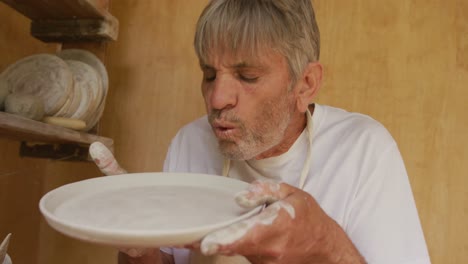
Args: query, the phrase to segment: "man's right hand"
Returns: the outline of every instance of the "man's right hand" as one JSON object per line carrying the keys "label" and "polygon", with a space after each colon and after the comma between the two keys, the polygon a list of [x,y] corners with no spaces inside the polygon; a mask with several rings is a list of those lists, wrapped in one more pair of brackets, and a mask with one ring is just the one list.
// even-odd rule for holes
{"label": "man's right hand", "polygon": [[[160,249],[134,248],[120,248],[118,249],[121,253],[119,255],[118,262],[119,264],[132,263],[161,263],[161,259],[163,263],[173,263],[172,256],[164,253],[161,254]],[[108,176],[114,175],[124,174],[128,172],[120,166],[110,150],[103,144],[99,142],[95,142],[90,145],[89,153],[91,157],[101,172]]]}

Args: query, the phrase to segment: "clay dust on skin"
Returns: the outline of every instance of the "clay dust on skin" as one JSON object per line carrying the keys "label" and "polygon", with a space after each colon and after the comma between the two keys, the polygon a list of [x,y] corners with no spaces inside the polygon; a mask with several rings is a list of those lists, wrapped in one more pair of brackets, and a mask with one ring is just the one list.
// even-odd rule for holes
{"label": "clay dust on skin", "polygon": [[256,181],[251,184],[247,190],[238,193],[235,198],[236,202],[241,206],[247,208],[252,208],[264,204],[270,204],[275,202],[279,200],[280,183],[272,181]]}
{"label": "clay dust on skin", "polygon": [[95,142],[90,145],[89,152],[92,158],[95,162],[100,170],[106,175],[112,175],[123,174],[128,173],[123,169],[122,169],[110,151],[106,146],[99,142]]}
{"label": "clay dust on skin", "polygon": [[236,200],[242,207],[250,208],[261,205],[266,203],[271,205],[264,210],[261,214],[210,234],[204,238],[201,244],[201,252],[207,255],[212,255],[218,253],[220,247],[234,243],[240,239],[253,228],[258,224],[265,225],[271,225],[277,218],[281,209],[284,209],[293,220],[295,217],[295,211],[292,205],[284,201],[278,201],[280,198],[280,183],[272,181],[255,181],[249,186],[248,190],[240,192],[236,196]]}

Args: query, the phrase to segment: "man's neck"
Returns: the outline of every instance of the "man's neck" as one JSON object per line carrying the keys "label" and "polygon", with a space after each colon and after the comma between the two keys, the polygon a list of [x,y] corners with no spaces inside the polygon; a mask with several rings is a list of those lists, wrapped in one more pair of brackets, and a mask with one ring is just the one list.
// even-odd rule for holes
{"label": "man's neck", "polygon": [[[256,161],[257,160],[278,156],[288,151],[290,148],[301,134],[306,127],[307,123],[307,113],[296,113],[292,118],[290,124],[286,130],[284,134],[285,135],[283,139],[279,144],[255,157]],[[312,114],[314,110],[314,105],[310,105],[309,110]]]}

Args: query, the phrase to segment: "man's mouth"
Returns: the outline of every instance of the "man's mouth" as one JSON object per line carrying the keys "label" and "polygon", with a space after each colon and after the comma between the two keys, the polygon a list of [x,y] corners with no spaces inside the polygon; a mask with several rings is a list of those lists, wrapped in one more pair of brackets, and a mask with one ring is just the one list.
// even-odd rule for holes
{"label": "man's mouth", "polygon": [[212,124],[212,127],[215,134],[217,138],[222,139],[228,139],[232,138],[233,135],[236,130],[236,126],[232,124],[225,122],[214,121]]}

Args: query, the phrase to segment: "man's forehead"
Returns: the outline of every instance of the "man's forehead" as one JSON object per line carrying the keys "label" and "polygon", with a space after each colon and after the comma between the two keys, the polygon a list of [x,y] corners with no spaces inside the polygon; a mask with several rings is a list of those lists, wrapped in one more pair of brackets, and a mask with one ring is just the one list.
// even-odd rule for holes
{"label": "man's forehead", "polygon": [[209,52],[205,58],[200,58],[200,65],[203,67],[207,67],[222,66],[232,68],[264,68],[271,64],[274,60],[278,61],[282,55],[276,52],[271,49],[262,49],[264,50],[248,51],[215,51]]}
{"label": "man's forehead", "polygon": [[221,66],[223,67],[230,68],[265,68],[268,64],[262,62],[251,58],[247,58],[243,59],[239,58],[235,60],[214,60],[200,61],[200,63],[201,67],[206,68],[217,68]]}

